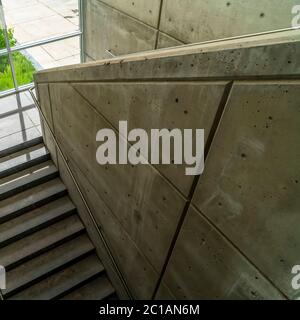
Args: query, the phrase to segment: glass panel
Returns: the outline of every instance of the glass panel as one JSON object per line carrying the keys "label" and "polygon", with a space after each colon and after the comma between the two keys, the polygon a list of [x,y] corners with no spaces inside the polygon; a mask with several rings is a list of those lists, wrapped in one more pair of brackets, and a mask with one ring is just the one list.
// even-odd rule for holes
{"label": "glass panel", "polygon": [[[5,56],[0,56],[0,91],[8,90],[14,88],[14,86],[11,69],[10,67],[9,60],[7,55],[3,55]],[[1,33],[0,36],[1,38]]]}
{"label": "glass panel", "polygon": [[22,52],[30,61],[33,65],[35,69],[39,70],[68,65],[80,63],[80,46],[79,37],[63,40],[45,45],[28,49]]}
{"label": "glass panel", "polygon": [[21,109],[24,108],[28,109],[29,107],[33,106],[33,102],[31,97],[28,91],[26,91],[18,94],[18,96],[14,95],[4,96],[6,97],[0,97],[0,120],[7,113],[13,113],[13,112]]}
{"label": "glass panel", "polygon": [[[40,122],[38,110],[33,106],[29,108],[24,109],[24,103],[26,104],[29,98],[25,96],[25,92],[22,95],[18,94],[0,98],[0,143],[3,147],[3,142],[2,138],[6,138],[10,135],[9,141],[17,140],[18,141],[23,142],[19,134],[16,134],[22,132],[23,139],[26,139],[26,133],[33,137],[39,135],[40,126]],[[14,109],[10,110],[13,104]]]}
{"label": "glass panel", "polygon": [[12,53],[15,72],[17,80],[18,86],[29,84],[33,82],[33,75],[36,70],[36,68],[32,61],[31,62],[31,57],[25,52],[27,51],[23,51],[19,52],[14,52]]}
{"label": "glass panel", "polygon": [[79,21],[78,0],[2,0],[6,21],[7,24],[18,44],[23,44],[27,42],[35,41],[76,31],[79,29]]}
{"label": "glass panel", "polygon": [[[14,86],[11,69],[8,56],[7,54],[5,55],[0,56],[0,92],[14,88]],[[2,11],[3,9],[1,5],[0,10],[0,50],[2,49],[6,49],[5,33],[4,31],[5,25],[4,21],[2,21],[3,16],[2,15]],[[10,44],[13,45],[15,44],[15,40],[13,39],[11,30],[9,30],[8,33]]]}

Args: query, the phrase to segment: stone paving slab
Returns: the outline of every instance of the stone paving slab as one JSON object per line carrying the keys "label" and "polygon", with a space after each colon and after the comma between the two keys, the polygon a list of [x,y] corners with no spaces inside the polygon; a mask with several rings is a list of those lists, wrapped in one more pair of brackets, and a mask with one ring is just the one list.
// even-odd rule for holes
{"label": "stone paving slab", "polygon": [[[78,5],[78,0],[72,0],[62,1],[54,0],[2,0],[7,24],[9,28],[13,28],[15,37],[20,44],[22,44],[64,34],[78,30],[79,26]],[[80,53],[79,38],[73,38],[43,46],[29,49],[25,52],[27,56],[32,57],[32,61],[37,69],[45,69],[68,64],[80,63]]]}

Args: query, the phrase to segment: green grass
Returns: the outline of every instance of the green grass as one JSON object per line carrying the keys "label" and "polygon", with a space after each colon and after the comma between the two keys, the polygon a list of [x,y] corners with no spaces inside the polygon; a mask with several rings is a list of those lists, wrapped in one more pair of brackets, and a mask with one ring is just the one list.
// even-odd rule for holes
{"label": "green grass", "polygon": [[[27,57],[18,52],[13,53],[13,58],[16,76],[18,85],[22,85],[30,83],[33,81],[33,74],[36,70],[34,66],[31,61],[27,59]],[[13,88],[14,86],[13,80],[8,58],[7,56],[2,56],[0,59],[0,91],[7,90]],[[0,50],[6,47],[3,30],[0,28]],[[10,45],[13,46],[17,43],[13,36],[13,30],[9,28],[8,32]]]}

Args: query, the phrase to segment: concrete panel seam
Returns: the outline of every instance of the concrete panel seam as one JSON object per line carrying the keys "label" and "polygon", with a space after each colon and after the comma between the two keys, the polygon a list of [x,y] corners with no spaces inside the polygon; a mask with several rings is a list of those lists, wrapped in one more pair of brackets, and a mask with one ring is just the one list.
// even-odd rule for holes
{"label": "concrete panel seam", "polygon": [[119,13],[128,17],[134,20],[139,23],[143,24],[143,25],[148,27],[154,30],[158,30],[156,28],[145,22],[122,11],[108,4],[101,1],[102,0],[96,0],[102,4],[100,5],[106,6],[106,7],[111,9],[112,10],[119,12]]}
{"label": "concrete panel seam", "polygon": [[[53,132],[55,135],[55,127],[53,115],[52,106],[52,102],[50,89],[50,85],[48,83],[47,87],[49,99],[50,111],[51,116],[51,120],[53,124]],[[57,167],[59,163],[58,162],[58,152],[56,144],[54,143],[55,152],[56,156],[56,161]]]}
{"label": "concrete panel seam", "polygon": [[190,43],[184,42],[184,41],[177,38],[171,35],[160,30],[158,30],[159,32],[159,34],[165,35],[177,41],[182,43],[182,45],[187,45]]}
{"label": "concrete panel seam", "polygon": [[47,88],[49,99],[50,111],[51,121],[53,125],[53,131],[55,135],[55,129],[53,119],[52,105],[51,98],[51,97],[49,85],[48,83]]}
{"label": "concrete panel seam", "polygon": [[159,32],[161,20],[161,16],[162,12],[163,2],[165,0],[161,0],[160,3],[159,14],[157,28],[158,31],[157,32],[155,44],[155,49],[157,49],[158,45],[159,36]]}
{"label": "concrete panel seam", "polygon": [[222,237],[228,241],[228,242],[239,254],[261,274],[274,288],[278,290],[278,291],[285,299],[289,300],[288,296],[276,285],[273,282],[263,271],[259,268],[239,249],[237,245],[230,240],[222,231],[222,230],[217,227],[204,213],[192,204],[191,205],[200,215],[201,213],[201,217],[207,221],[212,227],[213,228],[222,235]]}
{"label": "concrete panel seam", "polygon": [[84,52],[85,55],[90,58],[90,59],[95,61],[96,60],[92,57],[86,52]]}
{"label": "concrete panel seam", "polygon": [[[201,176],[195,176],[186,204],[181,215],[175,232],[164,264],[153,294],[152,299],[154,299],[157,293],[161,283],[174,249],[180,232],[183,224],[187,215],[189,208],[190,208],[195,191]],[[214,138],[216,134],[226,107],[233,85],[233,81],[225,86],[224,92],[218,108],[209,135],[209,137],[206,143],[205,150],[205,154],[204,158],[206,160]]]}

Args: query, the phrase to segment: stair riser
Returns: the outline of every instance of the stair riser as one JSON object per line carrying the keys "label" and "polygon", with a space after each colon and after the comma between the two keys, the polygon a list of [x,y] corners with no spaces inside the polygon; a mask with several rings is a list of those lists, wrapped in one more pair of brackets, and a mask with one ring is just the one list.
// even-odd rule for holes
{"label": "stair riser", "polygon": [[5,299],[9,298],[23,290],[24,290],[37,283],[56,273],[61,271],[66,268],[67,268],[83,259],[87,257],[95,252],[94,248],[84,253],[79,256],[74,257],[73,259],[68,261],[68,262],[61,265],[53,269],[25,284],[19,287],[3,293],[3,295]]}
{"label": "stair riser", "polygon": [[30,211],[38,208],[51,202],[63,197],[67,195],[67,190],[64,190],[62,191],[52,195],[51,196],[40,200],[28,206],[14,212],[6,216],[0,218],[0,224],[7,222],[24,214]]}
{"label": "stair riser", "polygon": [[[42,144],[42,138],[35,139],[0,151],[0,201],[5,200],[1,205],[0,222],[1,235],[0,240],[0,260],[7,271],[7,290],[0,290],[0,300],[39,299],[54,300],[64,298],[87,298],[108,299],[116,294],[108,278],[103,265],[97,256],[96,250],[89,238],[73,204],[68,195],[68,191],[59,177],[59,172],[51,159],[50,154]],[[1,148],[8,146],[8,141],[3,141]],[[20,137],[15,137],[14,142],[20,141]]]}
{"label": "stair riser", "polygon": [[60,240],[33,253],[15,262],[5,266],[5,268],[7,272],[13,269],[30,260],[35,258],[40,255],[57,247],[65,243],[66,242],[71,240],[81,235],[87,231],[84,229],[82,229],[68,236],[63,239]]}
{"label": "stair riser", "polygon": [[76,209],[72,209],[72,210],[62,213],[61,215],[52,219],[32,228],[18,234],[18,235],[4,241],[0,243],[0,249],[14,242],[19,240],[36,232],[62,220],[76,213]]}
{"label": "stair riser", "polygon": [[26,169],[44,162],[50,160],[51,158],[50,154],[46,154],[40,157],[26,162],[9,169],[2,172],[0,172],[0,179],[7,177],[18,172]]}
{"label": "stair riser", "polygon": [[28,148],[35,146],[43,142],[43,138],[41,137],[39,137],[23,143],[7,149],[0,151],[0,158],[5,157]]}
{"label": "stair riser", "polygon": [[23,185],[16,188],[8,191],[4,193],[0,194],[0,201],[4,200],[10,197],[27,190],[30,188],[37,186],[41,184],[49,181],[58,177],[59,175],[58,171],[53,173],[35,180]]}

